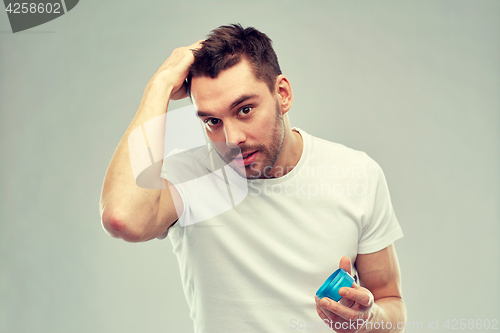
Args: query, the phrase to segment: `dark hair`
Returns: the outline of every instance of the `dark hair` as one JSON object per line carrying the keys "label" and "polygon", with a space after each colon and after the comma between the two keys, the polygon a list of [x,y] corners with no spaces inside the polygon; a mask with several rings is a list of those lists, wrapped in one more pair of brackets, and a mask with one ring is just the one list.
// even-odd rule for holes
{"label": "dark hair", "polygon": [[220,72],[233,66],[240,62],[243,57],[247,59],[253,67],[253,71],[256,78],[266,83],[272,93],[274,89],[276,77],[281,73],[277,57],[272,47],[272,41],[268,36],[252,27],[244,28],[239,24],[233,24],[228,26],[222,26],[210,32],[207,39],[202,42],[202,48],[194,51],[195,60],[191,66],[187,79],[188,93],[191,94],[191,81],[192,77],[208,76],[212,78],[216,78]]}

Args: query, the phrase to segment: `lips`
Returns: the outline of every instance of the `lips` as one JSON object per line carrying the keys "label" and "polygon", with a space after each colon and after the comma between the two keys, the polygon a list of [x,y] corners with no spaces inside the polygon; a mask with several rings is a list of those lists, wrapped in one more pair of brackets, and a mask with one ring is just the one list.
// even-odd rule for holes
{"label": "lips", "polygon": [[244,159],[248,157],[257,151],[253,151],[251,152],[247,152],[239,154],[231,158],[231,159],[235,160],[233,159]]}
{"label": "lips", "polygon": [[243,154],[242,153],[242,158],[238,157],[234,159],[237,164],[246,166],[249,165],[254,162],[258,153],[258,151],[254,151],[252,152],[247,152]]}
{"label": "lips", "polygon": [[257,151],[252,152],[243,154],[242,153],[242,158],[245,159],[251,155]]}

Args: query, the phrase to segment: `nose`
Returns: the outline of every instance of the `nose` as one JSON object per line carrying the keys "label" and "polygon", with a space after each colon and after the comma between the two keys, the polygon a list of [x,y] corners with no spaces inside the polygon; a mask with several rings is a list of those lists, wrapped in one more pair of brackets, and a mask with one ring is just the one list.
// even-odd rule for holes
{"label": "nose", "polygon": [[230,147],[234,147],[234,145],[238,145],[238,146],[246,141],[246,137],[245,133],[241,127],[236,123],[233,122],[227,123],[227,121],[224,125],[224,131],[225,135],[226,145]]}

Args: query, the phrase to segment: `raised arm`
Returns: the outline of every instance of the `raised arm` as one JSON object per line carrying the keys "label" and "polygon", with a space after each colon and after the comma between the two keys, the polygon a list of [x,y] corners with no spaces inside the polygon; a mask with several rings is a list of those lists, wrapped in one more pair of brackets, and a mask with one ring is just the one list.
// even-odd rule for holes
{"label": "raised arm", "polygon": [[183,98],[187,97],[185,82],[190,66],[194,60],[192,49],[201,48],[201,41],[186,47],[182,47],[174,50],[171,55],[160,67],[148,83],[145,89],[139,108],[118,145],[113,156],[105,176],[100,201],[100,211],[103,228],[112,236],[131,242],[139,242],[153,239],[164,233],[178,219],[178,212],[182,212],[182,203],[176,190],[170,183],[160,178],[159,169],[157,182],[165,182],[165,189],[146,189],[139,187],[136,183],[131,164],[128,139],[131,132],[149,120],[165,114],[170,100]]}

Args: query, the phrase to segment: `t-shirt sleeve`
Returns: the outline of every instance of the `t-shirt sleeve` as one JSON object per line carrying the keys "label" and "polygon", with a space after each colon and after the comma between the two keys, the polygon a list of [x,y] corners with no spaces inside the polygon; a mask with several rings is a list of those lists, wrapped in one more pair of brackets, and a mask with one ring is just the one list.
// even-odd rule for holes
{"label": "t-shirt sleeve", "polygon": [[183,156],[187,156],[184,154],[180,154],[186,151],[181,149],[174,149],[168,154],[164,158],[160,176],[165,179],[175,184],[180,182],[179,179],[183,169],[188,163],[182,160],[184,159],[177,157]]}
{"label": "t-shirt sleeve", "polygon": [[368,169],[366,195],[366,212],[362,222],[362,229],[358,244],[358,253],[361,254],[373,253],[383,249],[391,244],[396,240],[403,237],[402,229],[399,224],[393,209],[387,184],[383,171],[377,163],[368,157],[370,161]]}

